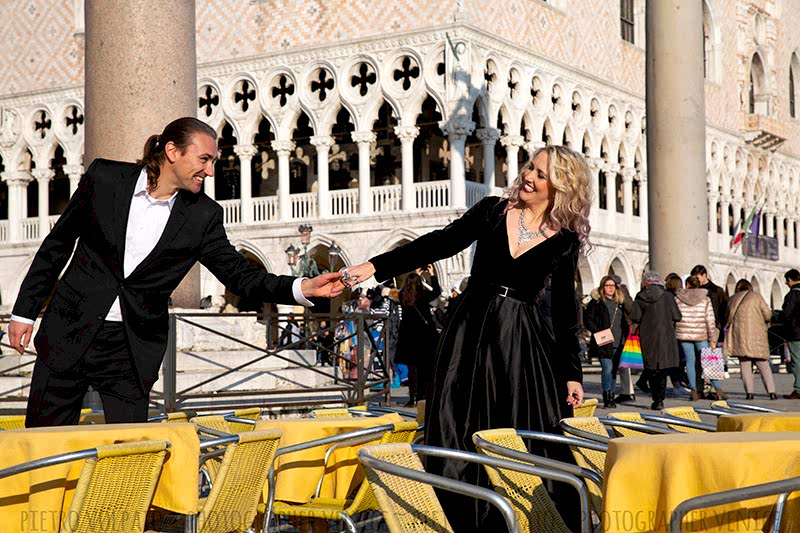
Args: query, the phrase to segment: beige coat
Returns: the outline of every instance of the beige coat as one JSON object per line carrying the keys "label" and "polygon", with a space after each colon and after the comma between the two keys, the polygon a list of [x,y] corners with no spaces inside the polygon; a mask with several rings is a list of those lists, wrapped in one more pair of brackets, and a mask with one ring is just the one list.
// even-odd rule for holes
{"label": "beige coat", "polygon": [[699,288],[679,289],[676,293],[676,302],[683,318],[675,326],[676,337],[680,341],[699,341],[708,340],[716,343],[718,336],[715,321],[715,317],[712,304],[706,289]]}
{"label": "beige coat", "polygon": [[728,331],[725,337],[724,352],[725,356],[743,356],[751,358],[765,360],[769,359],[768,328],[768,322],[771,318],[771,310],[761,295],[752,291],[740,291],[731,298],[729,305]]}

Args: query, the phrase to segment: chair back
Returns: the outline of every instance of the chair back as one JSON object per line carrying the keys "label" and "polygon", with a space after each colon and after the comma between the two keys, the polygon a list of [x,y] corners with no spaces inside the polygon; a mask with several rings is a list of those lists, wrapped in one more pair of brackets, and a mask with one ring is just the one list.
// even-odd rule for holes
{"label": "chair back", "polygon": [[[609,413],[609,418],[625,421],[643,424],[647,424],[639,412],[615,412],[610,414]],[[633,429],[625,428],[617,426],[611,426],[617,436],[621,437],[638,436],[645,436],[649,434],[647,433]]]}
{"label": "chair back", "polygon": [[[250,408],[235,410],[233,416],[237,418],[248,419],[256,421],[260,419],[262,412],[261,408],[255,407],[257,408]],[[253,430],[254,425],[247,424],[240,422],[232,421],[228,421],[228,424],[232,433],[240,433]]]}
{"label": "chair back", "polygon": [[733,409],[727,404],[729,403],[725,400],[716,400],[718,401],[714,401],[710,404],[712,408],[714,408]]}
{"label": "chair back", "polygon": [[97,531],[97,524],[107,524],[110,517],[114,518],[113,530],[117,533],[140,533],[144,531],[146,513],[151,503],[169,444],[164,441],[141,441],[136,442],[97,446],[97,457],[85,460],[78,480],[69,511],[63,521],[60,533],[91,533]]}
{"label": "chair back", "polygon": [[[428,485],[364,466],[365,473],[390,533],[403,533],[407,532],[420,533],[454,533],[446,517],[433,488]],[[423,472],[425,471],[417,454],[412,451],[410,444],[404,443],[365,446],[359,452],[393,464]]]}
{"label": "chair back", "polygon": [[195,412],[189,411],[180,411],[174,412],[166,413],[166,419],[161,422],[168,423],[180,423],[189,422],[191,418],[198,416]]}
{"label": "chair back", "polygon": [[[570,445],[570,448],[577,465],[595,472],[602,476],[604,472],[606,453],[604,452],[583,447]],[[604,425],[595,417],[574,417],[562,419],[562,423],[581,430],[599,435],[608,438],[608,433]],[[602,489],[594,483],[588,483],[587,486],[592,498],[592,504],[596,511],[601,512],[602,508]],[[575,436],[564,432],[565,435],[574,437]]]}
{"label": "chair back", "polygon": [[313,418],[353,418],[353,414],[349,412],[348,408],[328,408],[326,409],[317,409],[312,411],[311,416]]}
{"label": "chair back", "polygon": [[220,465],[212,488],[197,517],[197,533],[227,533],[233,531],[247,531],[253,524],[257,509],[273,458],[278,448],[282,434],[280,430],[271,429],[256,431],[247,431],[240,434],[238,442],[228,445]]}
{"label": "chair back", "polygon": [[0,430],[6,430],[25,429],[25,415],[9,415],[5,416],[0,416]]}
{"label": "chair back", "polygon": [[590,399],[586,399],[583,404],[579,407],[574,409],[574,417],[593,417],[599,401],[595,398]]}
{"label": "chair back", "polygon": [[[678,407],[665,408],[660,412],[664,415],[671,416],[684,419],[695,422],[702,423],[702,421],[698,413],[690,406],[680,406]],[[684,433],[707,433],[705,431],[698,429],[666,423],[669,428]]]}
{"label": "chair back", "polygon": [[[501,469],[484,465],[489,478],[496,491],[511,503],[523,531],[539,531],[547,533],[568,533],[569,529],[556,509],[540,477],[533,475],[506,469]],[[517,451],[528,453],[526,445],[513,428],[478,431],[475,435],[491,443]],[[476,445],[477,449],[482,453],[489,456],[503,458],[502,456],[492,453]]]}

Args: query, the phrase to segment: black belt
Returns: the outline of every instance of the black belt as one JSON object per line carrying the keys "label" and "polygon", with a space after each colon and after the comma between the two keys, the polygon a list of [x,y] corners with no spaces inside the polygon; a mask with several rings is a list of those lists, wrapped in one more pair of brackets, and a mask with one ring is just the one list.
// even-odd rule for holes
{"label": "black belt", "polygon": [[535,304],[535,297],[529,294],[513,288],[497,284],[491,284],[490,286],[492,291],[498,295],[505,298],[510,298],[521,301],[530,304]]}

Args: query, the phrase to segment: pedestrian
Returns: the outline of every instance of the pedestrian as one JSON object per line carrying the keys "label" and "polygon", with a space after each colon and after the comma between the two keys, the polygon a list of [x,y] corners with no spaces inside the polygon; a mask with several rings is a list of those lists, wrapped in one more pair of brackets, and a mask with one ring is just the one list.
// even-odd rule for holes
{"label": "pedestrian", "polygon": [[301,337],[301,330],[294,313],[289,313],[286,324],[285,325],[278,341],[278,346],[281,347],[289,345],[300,341]]}
{"label": "pedestrian", "polygon": [[591,333],[589,348],[590,355],[599,358],[602,371],[601,378],[604,408],[616,408],[614,399],[615,377],[624,345],[629,332],[629,326],[624,309],[624,295],[611,276],[606,276],[601,279],[600,287],[592,291],[591,300],[587,306],[584,316],[584,324]]}
{"label": "pedestrian", "polygon": [[[402,315],[395,357],[396,362],[407,365],[409,370],[409,399],[405,406],[410,407],[415,405],[418,400],[426,398],[427,389],[431,386],[438,334],[431,311],[430,302],[439,297],[442,290],[430,264],[424,269],[419,269],[407,276],[400,294],[400,301],[402,308]],[[421,276],[424,271],[430,274],[431,286],[430,290],[425,287]]]}
{"label": "pedestrian", "polygon": [[781,315],[781,320],[784,325],[784,333],[786,340],[792,363],[792,370],[794,377],[794,382],[793,391],[789,394],[783,396],[787,399],[800,399],[800,272],[796,269],[791,269],[785,273],[785,278],[786,284],[790,289],[784,299]]}
{"label": "pedestrian", "polygon": [[[582,372],[577,334],[579,328],[575,276],[579,253],[588,246],[590,198],[589,171],[584,156],[562,146],[550,145],[537,149],[508,189],[507,198],[486,197],[445,228],[428,233],[403,246],[349,269],[349,276],[363,282],[374,275],[381,280],[454,255],[476,242],[469,285],[451,310],[438,348],[433,396],[427,401],[426,440],[427,444],[475,452],[471,437],[477,430],[507,427],[560,434],[559,422],[583,402]],[[490,506],[456,495],[448,495],[441,502],[454,531],[496,531],[505,526],[502,517]],[[490,487],[485,471],[475,463],[429,457],[425,469],[449,478]],[[571,488],[554,485],[554,501],[569,525],[581,517]],[[568,461],[574,460],[564,447],[532,442],[531,452]],[[548,279],[551,286],[552,328],[541,308]]]}
{"label": "pedestrian", "polygon": [[85,394],[90,386],[101,395],[106,423],[146,422],[151,388],[157,380],[167,344],[169,325],[168,304],[170,295],[193,266],[199,261],[233,293],[248,301],[311,305],[307,297],[336,297],[342,290],[339,273],[325,274],[310,280],[269,274],[249,264],[227,240],[221,206],[202,192],[204,178],[213,176],[218,150],[215,130],[196,118],[184,117],[169,123],[160,135],[152,135],[145,144],[143,158],[134,164],[98,159],[91,163],[63,213],[42,243],[22,283],[12,313],[9,336],[12,347],[22,354],[32,338],[33,324],[49,294],[53,293],[34,342],[37,353],[29,394],[26,427],[76,424]]}
{"label": "pedestrian", "polygon": [[[712,304],[707,290],[700,287],[701,283],[697,276],[690,276],[686,282],[687,287],[676,289],[676,302],[682,317],[675,327],[676,335],[681,350],[684,356],[690,391],[690,401],[697,401],[703,393],[703,384],[701,360],[701,351],[708,348],[715,349],[717,345],[718,333]],[[719,399],[728,399],[726,395],[719,385],[718,379],[711,379]]]}
{"label": "pedestrian", "polygon": [[737,357],[740,361],[740,371],[747,399],[754,399],[753,364],[757,367],[765,388],[771,400],[777,400],[769,358],[768,326],[772,316],[772,312],[763,297],[752,289],[751,283],[745,279],[740,279],[736,284],[734,296],[730,299],[728,324],[724,345],[724,356]]}
{"label": "pedestrian", "polygon": [[[635,393],[631,368],[618,368],[617,372],[620,378],[621,394],[614,398],[614,402],[618,404],[624,402],[630,402],[635,401]],[[612,274],[612,278],[623,295],[624,299],[623,306],[627,322],[631,324],[630,318],[633,302],[629,289],[622,281],[620,277]]]}
{"label": "pedestrian", "polygon": [[678,346],[674,324],[682,318],[673,294],[665,289],[664,282],[660,274],[654,271],[645,271],[642,280],[643,289],[636,295],[633,306],[631,319],[633,323],[639,325],[638,330],[645,370],[648,371],[648,384],[652,398],[651,410],[663,409],[668,374],[679,364]]}
{"label": "pedestrian", "polygon": [[317,362],[322,366],[334,366],[334,349],[336,338],[334,333],[327,320],[321,320],[318,327],[316,335],[317,349]]}
{"label": "pedestrian", "polygon": [[723,333],[724,327],[727,323],[728,311],[728,295],[725,289],[715,284],[709,279],[705,265],[697,265],[691,270],[690,275],[697,276],[701,283],[701,287],[707,290],[714,311],[715,319],[715,324],[719,332],[718,343],[723,342]]}
{"label": "pedestrian", "polygon": [[[683,392],[690,393],[689,379],[686,370],[686,362],[682,349],[679,353],[680,360],[679,365],[669,376],[676,394]],[[675,296],[679,290],[683,290],[683,280],[679,275],[673,272],[669,274],[665,277],[665,288]]]}

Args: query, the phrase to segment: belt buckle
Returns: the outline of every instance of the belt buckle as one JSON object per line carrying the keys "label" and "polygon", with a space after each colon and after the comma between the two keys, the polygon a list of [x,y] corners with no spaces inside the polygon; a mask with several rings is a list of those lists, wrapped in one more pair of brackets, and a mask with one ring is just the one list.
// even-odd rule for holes
{"label": "belt buckle", "polygon": [[507,297],[509,292],[510,288],[505,286],[500,286],[501,290],[502,289],[504,290],[500,293],[498,294],[502,297]]}

